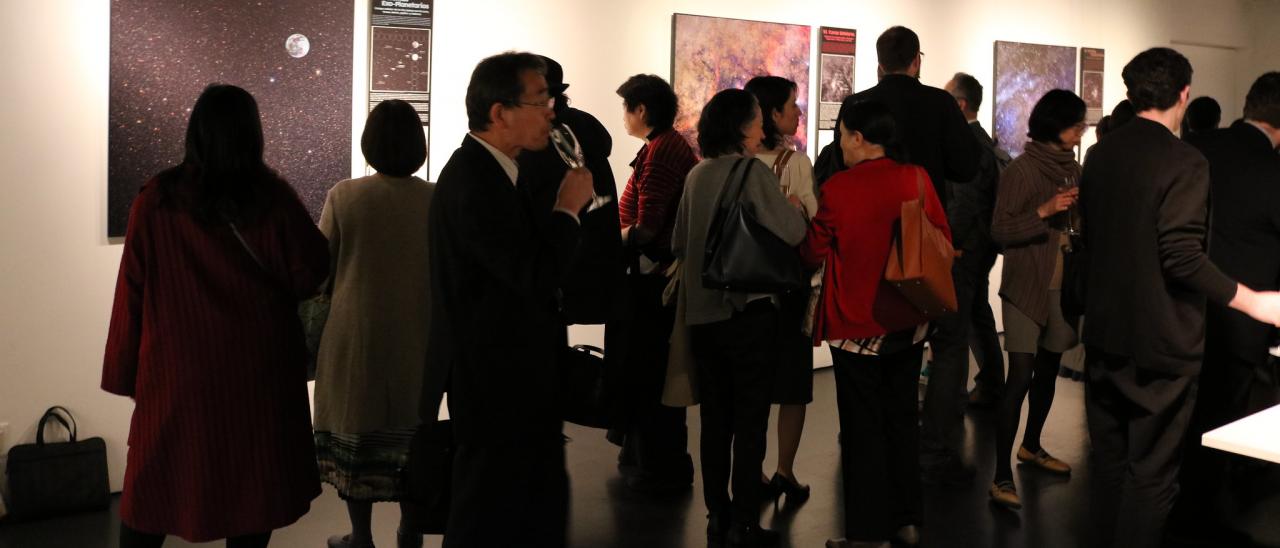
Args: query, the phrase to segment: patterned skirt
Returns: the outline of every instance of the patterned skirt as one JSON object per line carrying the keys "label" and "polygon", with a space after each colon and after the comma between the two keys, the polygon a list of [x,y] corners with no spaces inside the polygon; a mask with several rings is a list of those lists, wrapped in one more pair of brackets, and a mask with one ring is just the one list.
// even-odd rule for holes
{"label": "patterned skirt", "polygon": [[391,502],[401,500],[404,490],[401,479],[401,470],[407,465],[410,442],[417,428],[409,427],[354,434],[318,431],[314,433],[317,457],[321,479],[334,486],[342,499],[368,502]]}

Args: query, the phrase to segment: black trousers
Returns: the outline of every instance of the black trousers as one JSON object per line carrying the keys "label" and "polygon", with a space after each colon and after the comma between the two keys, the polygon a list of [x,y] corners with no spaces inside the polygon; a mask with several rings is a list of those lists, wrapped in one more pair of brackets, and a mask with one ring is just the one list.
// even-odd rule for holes
{"label": "black trousers", "polygon": [[967,323],[968,343],[975,356],[978,370],[975,380],[977,386],[997,394],[1002,391],[1004,380],[1004,359],[989,298],[989,277],[998,253],[993,249],[980,251],[968,250],[958,259],[955,279],[958,302],[963,306],[968,306],[968,313],[960,316]]}
{"label": "black trousers", "polygon": [[[761,488],[760,472],[765,453],[772,384],[776,374],[778,313],[767,299],[749,303],[745,310],[734,314],[731,319],[710,324],[692,326],[691,334],[693,351],[698,361],[698,385],[702,423],[701,452],[704,498],[710,513],[729,516],[733,524],[757,524],[760,512]],[[733,494],[729,494],[731,469]]]}
{"label": "black trousers", "polygon": [[685,408],[664,406],[661,401],[667,368],[670,336],[673,328],[675,310],[660,303],[668,279],[660,275],[632,275],[628,276],[627,281],[631,314],[627,324],[629,344],[624,364],[626,384],[622,392],[628,400],[624,428],[623,452],[634,458],[640,476],[688,482],[692,480],[692,465],[688,450],[688,434]]}
{"label": "black trousers", "polygon": [[922,346],[916,346],[898,353],[881,356],[864,356],[836,349],[831,350],[834,364],[840,429],[844,440],[841,457],[843,479],[845,535],[850,541],[882,541],[890,539],[900,526],[921,524],[923,515],[919,471],[919,437],[916,396],[918,372],[922,357]]}
{"label": "black trousers", "polygon": [[1177,479],[1185,436],[1196,399],[1197,386],[1195,377],[1172,375],[1150,370],[1126,356],[1107,355],[1097,348],[1087,348],[1086,411],[1097,485],[1093,488],[1096,530],[1102,537],[1091,545],[1121,548],[1156,548],[1160,546],[1166,519],[1178,494]]}
{"label": "black trousers", "polygon": [[[968,341],[968,322],[964,320],[970,313],[970,304],[961,300],[958,304],[958,312],[932,321],[935,330],[930,340],[933,355],[923,409],[923,420],[921,432],[921,454],[922,464],[928,467],[940,466],[960,458],[963,432],[964,390],[967,378],[969,346]],[[959,273],[959,266],[953,266],[953,279],[963,280],[964,275]]]}
{"label": "black trousers", "polygon": [[569,484],[565,464],[564,438],[559,435],[548,439],[532,439],[521,443],[486,445],[458,444],[454,458],[451,508],[443,546],[447,548],[487,548],[497,546],[523,546],[545,548],[560,548],[566,545]]}

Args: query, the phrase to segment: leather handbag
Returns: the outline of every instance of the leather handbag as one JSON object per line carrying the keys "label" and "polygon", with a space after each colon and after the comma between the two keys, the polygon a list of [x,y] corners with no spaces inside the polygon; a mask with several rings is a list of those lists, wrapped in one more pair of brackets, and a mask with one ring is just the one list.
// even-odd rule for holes
{"label": "leather handbag", "polygon": [[562,417],[566,421],[583,426],[595,428],[609,428],[610,424],[605,374],[606,363],[603,350],[597,347],[586,345],[577,345],[565,349],[560,360]]}
{"label": "leather handbag", "polygon": [[450,512],[452,467],[455,449],[452,424],[448,419],[421,424],[411,439],[408,462],[401,472],[401,479],[407,501],[413,504],[404,506],[406,523],[419,534],[444,534]]}
{"label": "leather handbag", "polygon": [[[741,194],[755,159],[741,158],[732,166],[718,202],[718,208],[705,243],[703,270],[701,276],[704,287],[711,289],[757,293],[784,293],[805,287],[806,281],[798,254],[794,248],[758,222],[752,213],[741,204]],[[742,166],[741,176],[733,186],[734,174]]]}
{"label": "leather handbag", "polygon": [[[8,511],[12,520],[27,521],[87,511],[100,511],[109,508],[110,496],[105,441],[98,437],[82,440],[77,440],[77,428],[73,415],[63,407],[55,406],[48,409],[39,421],[36,443],[19,445],[10,449],[6,469],[10,494]],[[45,425],[51,419],[62,425],[69,435],[69,441],[46,443],[44,436]]]}
{"label": "leather handbag", "polygon": [[894,238],[883,278],[892,285],[926,317],[931,319],[957,312],[957,300],[952,273],[952,267],[956,253],[943,231],[933,225],[925,214],[925,182],[921,174],[923,170],[917,169],[918,198],[902,202],[900,219],[896,224]]}

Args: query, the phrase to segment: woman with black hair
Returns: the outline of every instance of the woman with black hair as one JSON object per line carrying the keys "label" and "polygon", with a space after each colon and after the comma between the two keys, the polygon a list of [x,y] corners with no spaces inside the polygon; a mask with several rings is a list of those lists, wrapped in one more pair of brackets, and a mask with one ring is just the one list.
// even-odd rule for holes
{"label": "woman with black hair", "polygon": [[[809,295],[808,290],[792,292],[782,297],[780,342],[781,348],[772,402],[779,405],[777,424],[778,460],[776,471],[768,481],[770,495],[776,499],[786,493],[788,503],[802,502],[809,497],[810,488],[796,480],[794,464],[804,426],[807,404],[812,401],[813,370],[813,350],[802,328]],[[792,81],[778,76],[762,76],[751,79],[744,88],[756,97],[761,107],[763,137],[757,159],[769,166],[779,180],[781,194],[802,205],[807,218],[812,218],[818,207],[813,181],[813,167],[807,155],[796,151],[790,141],[798,128],[800,110],[797,105],[797,84]]]}
{"label": "woman with black hair", "polygon": [[[400,502],[404,495],[399,476],[408,459],[409,443],[419,423],[419,400],[427,349],[424,335],[428,328],[428,238],[427,215],[435,188],[414,175],[426,160],[426,141],[419,115],[408,102],[389,99],[378,104],[369,115],[361,139],[361,149],[375,175],[342,181],[328,191],[319,226],[329,239],[333,276],[324,289],[331,295],[331,309],[317,357],[315,393],[315,441],[322,480],[333,485],[347,506],[352,533],[329,538],[329,548],[364,548],[372,546],[371,515],[373,502]],[[399,548],[420,548],[422,539],[407,522],[411,509],[401,501],[401,523],[397,536]]]}
{"label": "woman with black hair", "polygon": [[841,452],[846,539],[828,541],[827,547],[854,548],[888,547],[891,539],[911,546],[919,542],[918,526],[922,521],[917,404],[917,384],[928,320],[883,277],[903,202],[923,197],[927,219],[951,238],[944,209],[924,168],[902,162],[896,125],[887,105],[872,101],[844,103],[838,117],[841,128],[839,146],[848,169],[834,174],[824,185],[819,208],[800,249],[803,260],[810,268],[826,264],[822,295],[814,319],[813,342],[827,341],[834,361],[840,426],[844,448]]}
{"label": "woman with black hair", "polygon": [[266,547],[274,529],[291,524],[308,511],[311,500],[320,494],[306,384],[307,351],[296,309],[297,301],[313,294],[329,272],[328,245],[292,189],[263,162],[263,136],[256,102],[248,92],[230,85],[210,85],[191,110],[183,161],[146,182],[131,207],[105,352],[102,389],[135,400],[121,504],[121,548],[160,547],[169,534],[197,543],[226,538],[230,548]]}
{"label": "woman with black hair", "polygon": [[1078,343],[1078,326],[1066,319],[1060,306],[1064,253],[1070,244],[1067,228],[1072,221],[1068,217],[1077,200],[1080,169],[1074,153],[1086,128],[1084,101],[1070,91],[1056,89],[1045,94],[1033,108],[1028,123],[1029,139],[1024,152],[1002,172],[993,213],[992,238],[1005,249],[1000,293],[1002,298],[1006,348],[1009,358],[1005,389],[998,411],[996,473],[989,494],[994,503],[1014,510],[1022,507],[1013,480],[1010,460],[1024,399],[1030,404],[1021,448],[1017,450],[1016,459],[1052,473],[1068,476],[1071,466],[1050,455],[1041,445],[1041,434],[1054,397],[1062,353]]}
{"label": "woman with black hair", "polygon": [[[702,111],[698,126],[698,143],[705,158],[688,173],[672,236],[672,252],[683,264],[679,295],[685,316],[682,322],[690,327],[692,350],[697,359],[701,419],[701,457],[705,501],[709,511],[708,541],[715,546],[727,541],[730,546],[771,546],[779,540],[776,532],[758,527],[762,489],[759,476],[764,458],[771,393],[777,363],[778,297],[773,294],[706,288],[702,279],[706,241],[710,231],[726,187],[741,188],[738,202],[752,214],[759,225],[790,245],[800,244],[805,230],[805,215],[777,191],[777,178],[754,156],[763,137],[761,111],[752,93],[729,88],[716,94]],[[728,495],[732,468],[733,498]]]}

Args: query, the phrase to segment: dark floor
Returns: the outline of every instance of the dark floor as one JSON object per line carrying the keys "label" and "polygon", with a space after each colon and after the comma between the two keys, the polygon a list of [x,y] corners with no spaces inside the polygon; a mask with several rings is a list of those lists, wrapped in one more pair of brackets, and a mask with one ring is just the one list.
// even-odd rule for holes
{"label": "dark floor", "polygon": [[[1020,468],[1014,472],[1025,506],[1018,514],[988,505],[986,490],[994,466],[991,416],[972,412],[966,419],[967,458],[978,467],[978,480],[968,489],[957,491],[926,489],[925,545],[930,547],[1073,548],[1095,545],[1088,515],[1089,493],[1088,444],[1084,421],[1082,384],[1059,378],[1057,397],[1044,433],[1043,446],[1075,468],[1069,481]],[[616,448],[604,440],[602,432],[569,425],[568,463],[572,481],[571,545],[575,547],[705,547],[705,514],[698,478],[692,491],[661,499],[638,495],[625,489],[616,470]],[[801,480],[813,485],[813,497],[799,508],[765,509],[762,524],[784,531],[784,546],[821,547],[826,539],[843,536],[834,383],[830,369],[815,372],[815,391],[796,468]],[[118,531],[114,503],[112,511],[21,525],[0,525],[0,548],[115,548]],[[344,532],[348,524],[343,504],[327,485],[324,494],[316,500],[309,515],[274,534],[272,547],[322,547],[327,536]],[[1280,546],[1280,493],[1241,520],[1267,546]],[[395,505],[384,504],[375,506],[375,540],[381,547],[392,548],[398,515]],[[688,416],[696,463],[698,420],[696,407]],[[169,547],[192,546],[175,537],[165,544]],[[428,537],[426,547],[439,547],[440,537]],[[771,454],[765,464],[769,471],[776,455]]]}

